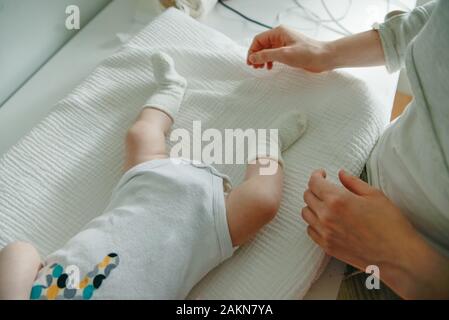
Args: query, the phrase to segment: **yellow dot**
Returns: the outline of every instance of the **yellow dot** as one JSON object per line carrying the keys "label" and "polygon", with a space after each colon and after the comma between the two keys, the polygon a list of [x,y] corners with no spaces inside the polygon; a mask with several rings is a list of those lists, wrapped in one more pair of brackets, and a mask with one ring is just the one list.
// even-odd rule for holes
{"label": "yellow dot", "polygon": [[80,289],[84,289],[87,285],[89,281],[89,279],[90,278],[86,277],[80,282],[79,287]]}
{"label": "yellow dot", "polygon": [[108,256],[106,256],[103,260],[98,266],[101,268],[105,268],[110,262],[110,257]]}
{"label": "yellow dot", "polygon": [[50,300],[55,300],[58,294],[60,289],[59,289],[57,285],[51,285],[47,290],[47,298]]}

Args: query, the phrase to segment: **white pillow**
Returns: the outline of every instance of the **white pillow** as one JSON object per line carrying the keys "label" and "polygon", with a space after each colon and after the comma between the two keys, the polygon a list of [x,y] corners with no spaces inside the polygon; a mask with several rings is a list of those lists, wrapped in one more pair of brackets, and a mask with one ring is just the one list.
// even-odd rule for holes
{"label": "white pillow", "polygon": [[[42,254],[46,255],[61,246],[90,220],[102,213],[107,204],[111,192],[121,175],[125,132],[135,119],[143,103],[155,88],[149,58],[155,51],[164,51],[174,58],[178,70],[189,82],[184,104],[175,126],[192,129],[192,120],[202,120],[203,128],[263,128],[269,125],[278,114],[293,109],[301,109],[308,114],[309,128],[303,137],[285,153],[286,175],[283,201],[277,217],[258,234],[255,239],[238,250],[234,256],[206,276],[192,292],[189,298],[233,298],[262,299],[302,298],[309,288],[326,254],[307,237],[306,226],[299,214],[304,204],[302,196],[311,172],[318,168],[326,168],[331,179],[335,180],[338,168],[344,168],[355,175],[359,173],[388,118],[371,96],[361,82],[341,72],[333,72],[316,75],[278,65],[271,71],[254,70],[245,65],[245,50],[225,36],[201,24],[175,9],[170,9],[146,27],[118,53],[107,59],[78,87],[55,107],[51,113],[0,160],[0,248],[12,240],[27,240],[36,244]],[[245,169],[243,165],[216,165],[217,169],[231,176],[235,185],[241,181]]]}

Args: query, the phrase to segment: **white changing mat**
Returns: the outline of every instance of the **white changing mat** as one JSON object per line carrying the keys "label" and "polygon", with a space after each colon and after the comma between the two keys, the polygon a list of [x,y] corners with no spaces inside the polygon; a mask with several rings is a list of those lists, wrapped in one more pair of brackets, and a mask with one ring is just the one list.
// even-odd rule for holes
{"label": "white changing mat", "polygon": [[[201,24],[175,9],[170,9],[145,28],[116,54],[103,62],[79,87],[57,104],[51,113],[0,160],[0,248],[14,240],[27,240],[36,244],[43,256],[60,247],[94,217],[102,213],[108,202],[111,191],[120,178],[124,152],[124,138],[126,131],[135,119],[143,103],[155,88],[149,56],[156,51],[164,51],[174,58],[178,71],[188,79],[188,90],[175,126],[191,129],[193,120],[202,120],[203,128],[265,128],[279,113],[298,108],[308,113],[309,127],[305,135],[285,153],[286,173],[284,198],[278,216],[258,234],[253,241],[239,249],[233,257],[210,273],[191,293],[190,298],[273,298],[302,298],[316,276],[325,255],[308,237],[300,213],[303,203],[302,196],[311,172],[318,168],[326,168],[331,179],[335,181],[337,170],[342,167],[354,174],[359,174],[375,142],[388,120],[388,116],[375,101],[361,82],[340,71],[316,75],[278,65],[270,72],[249,68],[245,62],[246,49],[239,46],[222,34]],[[241,165],[216,165],[217,169],[229,175],[236,185],[242,180],[245,167]]]}

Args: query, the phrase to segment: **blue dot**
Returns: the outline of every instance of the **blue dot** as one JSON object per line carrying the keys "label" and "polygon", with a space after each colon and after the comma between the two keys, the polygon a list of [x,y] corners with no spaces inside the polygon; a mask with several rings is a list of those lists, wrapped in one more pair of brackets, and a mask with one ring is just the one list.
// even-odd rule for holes
{"label": "blue dot", "polygon": [[52,274],[54,278],[58,278],[62,273],[63,271],[63,267],[60,265],[56,265],[54,268],[53,272]]}
{"label": "blue dot", "polygon": [[89,300],[92,296],[94,291],[94,287],[92,285],[88,285],[83,291],[83,299],[85,300]]}
{"label": "blue dot", "polygon": [[30,298],[32,300],[36,300],[40,298],[43,286],[39,285],[35,285],[37,286],[33,286],[31,291]]}

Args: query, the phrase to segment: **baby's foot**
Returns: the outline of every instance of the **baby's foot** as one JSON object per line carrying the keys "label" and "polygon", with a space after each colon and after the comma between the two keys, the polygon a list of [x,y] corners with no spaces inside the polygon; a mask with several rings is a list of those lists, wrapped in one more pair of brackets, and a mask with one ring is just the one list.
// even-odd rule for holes
{"label": "baby's foot", "polygon": [[174,62],[170,56],[161,52],[152,55],[151,58],[155,80],[158,85],[158,89],[145,103],[144,107],[152,107],[160,110],[168,114],[173,120],[179,110],[181,103],[183,99],[187,83],[186,79],[179,75],[175,69],[175,65]]}
{"label": "baby's foot", "polygon": [[255,154],[249,156],[249,163],[254,163],[255,160],[266,159],[276,160],[282,166],[284,165],[281,153],[288,149],[291,146],[303,135],[307,127],[307,118],[304,113],[297,111],[293,111],[282,114],[278,117],[270,127],[270,129],[278,129],[278,135],[273,137],[269,129],[266,137],[258,137],[256,148],[252,148],[252,150],[257,150]]}
{"label": "baby's foot", "polygon": [[279,149],[282,153],[291,146],[303,135],[307,128],[307,118],[305,114],[301,112],[297,111],[291,111],[283,114],[279,116],[271,126],[271,128],[278,129],[279,141]]}

